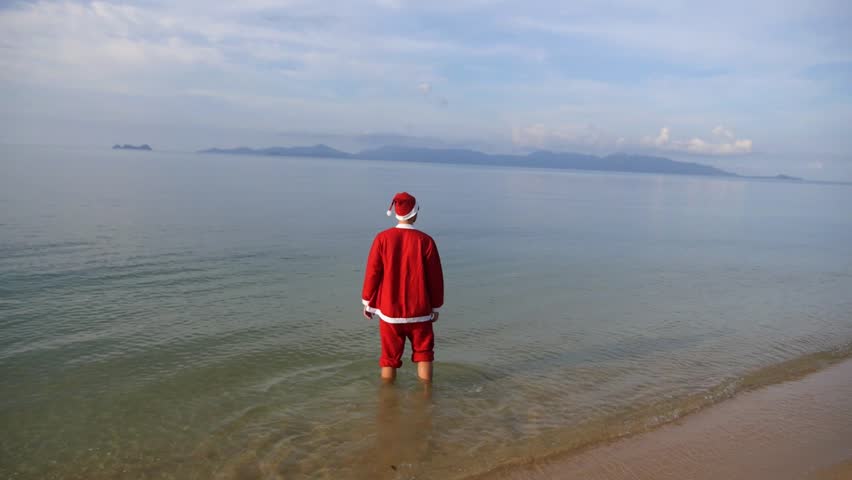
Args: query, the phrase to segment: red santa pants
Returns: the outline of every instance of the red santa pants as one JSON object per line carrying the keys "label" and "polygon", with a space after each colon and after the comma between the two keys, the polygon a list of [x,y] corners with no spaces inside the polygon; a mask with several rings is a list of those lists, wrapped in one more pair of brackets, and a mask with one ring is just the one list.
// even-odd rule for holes
{"label": "red santa pants", "polygon": [[402,364],[401,360],[404,350],[406,337],[410,340],[413,352],[411,358],[411,362],[431,362],[434,358],[434,338],[432,322],[428,321],[423,322],[394,324],[380,320],[381,355],[380,362],[380,367],[388,367],[399,368]]}

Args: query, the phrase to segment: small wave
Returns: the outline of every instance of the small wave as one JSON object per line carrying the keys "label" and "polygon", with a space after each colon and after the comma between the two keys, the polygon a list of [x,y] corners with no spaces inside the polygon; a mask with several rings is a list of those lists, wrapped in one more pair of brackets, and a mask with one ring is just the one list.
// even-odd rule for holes
{"label": "small wave", "polygon": [[7,259],[15,258],[39,257],[48,254],[77,253],[78,249],[91,247],[95,244],[91,242],[68,241],[64,242],[50,242],[29,244],[27,243],[8,243],[0,244],[0,257]]}

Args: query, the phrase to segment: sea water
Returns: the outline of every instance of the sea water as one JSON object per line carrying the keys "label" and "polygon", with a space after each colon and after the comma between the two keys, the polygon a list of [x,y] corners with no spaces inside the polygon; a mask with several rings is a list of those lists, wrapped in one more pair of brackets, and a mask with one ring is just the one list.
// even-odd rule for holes
{"label": "sea water", "polygon": [[[398,478],[456,478],[648,429],[728,397],[751,385],[849,354],[852,328],[852,186],[703,177],[624,174],[346,160],[209,155],[82,148],[2,146],[0,158],[0,477],[21,479]],[[419,384],[407,356],[395,387],[382,386],[378,379],[378,325],[360,316],[360,292],[366,256],[375,233],[394,224],[383,213],[398,190],[415,194],[422,209],[416,226],[435,238],[443,261],[447,298],[436,331],[435,383],[431,389]]]}

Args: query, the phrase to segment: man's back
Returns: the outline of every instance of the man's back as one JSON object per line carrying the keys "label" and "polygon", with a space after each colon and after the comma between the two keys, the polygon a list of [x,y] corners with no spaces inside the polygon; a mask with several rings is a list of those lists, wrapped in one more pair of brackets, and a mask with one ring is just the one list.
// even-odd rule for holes
{"label": "man's back", "polygon": [[374,240],[368,259],[362,298],[383,320],[392,323],[407,323],[430,320],[432,312],[437,310],[443,303],[443,274],[436,244],[430,236],[416,229],[411,225],[402,224],[379,233]]}

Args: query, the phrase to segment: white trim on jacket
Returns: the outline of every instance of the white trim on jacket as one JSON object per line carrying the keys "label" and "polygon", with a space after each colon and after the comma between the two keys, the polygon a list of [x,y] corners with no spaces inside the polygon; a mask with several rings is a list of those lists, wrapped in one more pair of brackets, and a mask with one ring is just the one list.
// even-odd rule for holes
{"label": "white trim on jacket", "polygon": [[[407,323],[414,323],[432,320],[432,315],[421,316],[417,317],[390,317],[382,313],[380,309],[374,308],[369,306],[369,301],[365,299],[361,299],[366,311],[376,314],[384,321],[388,323],[394,323],[398,324]],[[433,308],[433,312],[438,312],[440,308]]]}

